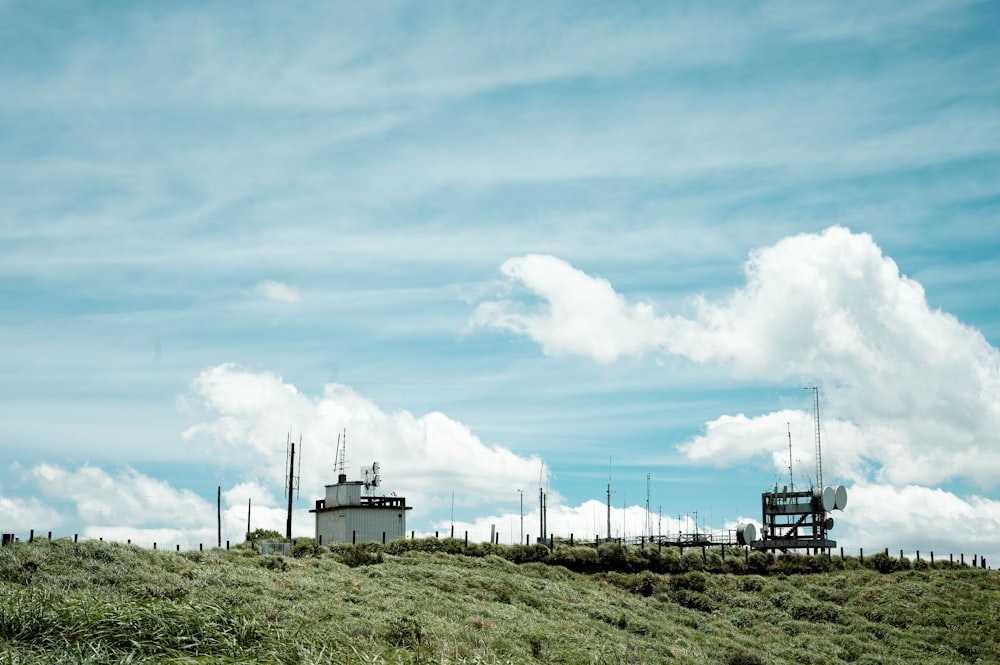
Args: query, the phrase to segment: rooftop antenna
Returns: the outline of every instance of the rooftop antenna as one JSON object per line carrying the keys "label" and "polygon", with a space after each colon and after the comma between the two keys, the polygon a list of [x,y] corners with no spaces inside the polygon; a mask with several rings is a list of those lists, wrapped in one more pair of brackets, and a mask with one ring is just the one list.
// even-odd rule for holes
{"label": "rooftop antenna", "polygon": [[346,481],[345,469],[346,459],[346,426],[338,436],[337,455],[335,459],[335,472],[337,472],[339,476],[344,476],[344,480]]}
{"label": "rooftop antenna", "polygon": [[790,422],[785,424],[787,424],[788,431],[789,453],[789,462],[788,466],[789,472],[789,487],[791,491],[794,491],[793,469],[792,452],[792,442],[790,428]]}
{"label": "rooftop antenna", "polygon": [[338,433],[338,436],[335,450],[334,465],[333,469],[335,474],[338,472],[339,459],[340,455],[341,433]]}
{"label": "rooftop antenna", "polygon": [[823,487],[821,452],[820,423],[819,392],[819,387],[814,386],[810,389],[813,391],[814,405],[815,444],[816,446],[816,482],[818,487]]}
{"label": "rooftop antenna", "polygon": [[298,496],[300,476],[301,476],[301,433],[299,442],[300,452],[299,466],[296,469],[295,462],[295,444],[292,440],[289,431],[286,441],[287,467],[287,476],[286,493],[288,502],[287,507],[286,534],[287,539],[291,540],[292,536],[292,516],[293,498]]}

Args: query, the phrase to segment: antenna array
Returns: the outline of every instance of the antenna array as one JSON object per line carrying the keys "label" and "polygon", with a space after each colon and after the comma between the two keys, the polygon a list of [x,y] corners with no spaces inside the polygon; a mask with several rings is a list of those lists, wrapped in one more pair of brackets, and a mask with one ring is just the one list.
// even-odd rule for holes
{"label": "antenna array", "polygon": [[818,487],[822,488],[823,484],[821,450],[820,423],[819,387],[812,387],[814,402],[815,445],[816,447],[816,483]]}

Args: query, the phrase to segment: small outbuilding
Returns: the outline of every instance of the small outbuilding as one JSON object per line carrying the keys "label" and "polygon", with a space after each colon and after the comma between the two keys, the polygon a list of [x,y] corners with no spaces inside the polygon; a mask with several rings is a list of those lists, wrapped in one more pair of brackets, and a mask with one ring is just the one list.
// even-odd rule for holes
{"label": "small outbuilding", "polygon": [[309,511],[315,514],[315,538],[318,545],[334,543],[387,542],[406,537],[406,511],[411,510],[406,504],[405,497],[374,495],[374,490],[379,487],[378,462],[363,470],[365,481],[348,481],[345,473],[339,474],[337,484],[325,485],[325,498],[317,500],[314,509]]}

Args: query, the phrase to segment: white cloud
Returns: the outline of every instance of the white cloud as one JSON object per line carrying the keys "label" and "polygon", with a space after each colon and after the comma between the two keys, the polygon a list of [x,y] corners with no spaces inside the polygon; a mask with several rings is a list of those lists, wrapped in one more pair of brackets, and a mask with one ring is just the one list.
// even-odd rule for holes
{"label": "white cloud", "polygon": [[[557,494],[548,494],[546,512],[547,534],[567,539],[571,534],[577,540],[606,539],[608,531],[608,511],[605,503],[595,500],[588,500],[578,506],[565,505]],[[672,537],[679,531],[690,533],[696,530],[694,517],[686,516],[680,519],[650,513],[648,517],[644,507],[634,505],[611,507],[611,538],[636,538],[648,534]],[[488,542],[494,528],[502,543],[521,543],[521,512],[503,512],[498,514],[480,516],[471,521],[456,520],[455,525],[455,536],[462,539],[467,532],[471,542]],[[538,538],[540,527],[538,497],[525,494],[524,534],[532,543]],[[447,520],[437,520],[428,535],[433,535],[435,530],[443,537],[450,534],[451,522]],[[710,531],[710,526],[702,524],[702,532]]]}
{"label": "white cloud", "polygon": [[672,320],[658,317],[649,304],[628,304],[624,297],[615,292],[607,280],[591,277],[562,260],[549,256],[530,255],[507,260],[500,269],[510,279],[521,283],[549,304],[542,312],[528,312],[509,300],[482,303],[477,308],[473,318],[475,324],[504,329],[530,336],[549,354],[574,353],[591,357],[600,362],[611,362],[623,356],[637,356],[658,349],[670,332]]}
{"label": "white cloud", "polygon": [[[777,382],[822,380],[829,417],[825,426],[835,429],[842,456],[838,470],[857,478],[870,459],[881,480],[895,484],[939,482],[965,476],[986,487],[1000,479],[1000,457],[995,433],[1000,427],[1000,355],[979,332],[927,304],[921,285],[899,273],[898,266],[877,247],[870,236],[834,226],[820,234],[801,234],[753,252],[745,267],[746,285],[716,303],[695,296],[692,318],[657,314],[651,304],[631,304],[604,279],[594,278],[553,257],[529,256],[507,260],[501,269],[513,284],[523,285],[546,302],[530,311],[509,299],[481,303],[472,322],[529,336],[549,354],[580,354],[604,363],[629,355],[674,354],[702,363],[719,363],[738,378]],[[707,432],[682,448],[693,458],[725,462],[775,450],[772,434],[783,432],[784,419],[802,420],[802,414],[771,414],[760,419],[726,416],[708,424]]]}
{"label": "white cloud", "polygon": [[361,466],[380,461],[385,489],[406,496],[418,516],[449,502],[453,490],[463,505],[477,505],[498,500],[509,500],[514,488],[538,481],[541,459],[522,457],[501,446],[485,444],[465,426],[436,411],[419,417],[405,411],[388,413],[347,386],[328,383],[317,397],[305,395],[273,373],[253,372],[226,363],[203,371],[192,383],[193,398],[205,409],[205,421],[188,428],[183,437],[191,443],[209,447],[215,455],[227,456],[231,464],[272,487],[284,487],[285,443],[290,430],[294,441],[303,441],[298,453],[302,461],[301,495],[321,498],[324,485],[335,481],[335,455],[339,437],[346,429],[347,474],[356,479]]}
{"label": "white cloud", "polygon": [[965,552],[969,564],[973,554],[987,557],[988,564],[996,568],[1000,555],[996,534],[1000,531],[1000,502],[979,496],[962,497],[947,491],[912,485],[897,488],[884,485],[860,483],[849,488],[847,510],[833,513],[836,523],[832,536],[841,540],[853,549],[864,548],[866,553],[890,548],[890,554],[898,555],[899,548],[910,554],[920,549],[922,558],[927,558],[932,550],[940,559],[950,553],[956,556]]}
{"label": "white cloud", "polygon": [[300,299],[300,293],[294,288],[284,283],[268,279],[258,282],[254,289],[254,293],[269,300],[287,303],[297,303]]}
{"label": "white cloud", "polygon": [[[146,547],[193,549],[200,546],[213,547],[218,543],[220,515],[223,544],[243,542],[247,528],[247,502],[251,499],[250,527],[274,530],[285,534],[288,507],[278,504],[268,490],[255,482],[243,482],[223,491],[221,513],[215,500],[207,500],[187,489],[178,489],[166,482],[152,478],[133,469],[125,468],[113,475],[101,468],[88,465],[72,470],[49,464],[40,464],[31,469],[30,475],[40,490],[42,497],[28,500],[0,498],[0,507],[18,517],[4,527],[17,531],[55,529],[65,522],[82,523],[81,537],[131,543]],[[313,519],[306,508],[296,507],[293,511],[293,536],[313,536]],[[52,499],[68,501],[76,507],[75,515],[68,516],[43,503]]]}
{"label": "white cloud", "polygon": [[215,516],[215,507],[189,490],[177,490],[164,481],[149,477],[129,468],[122,469],[115,477],[98,467],[84,466],[74,471],[48,464],[41,464],[32,469],[33,477],[46,496],[70,500],[75,503],[80,518],[87,524],[95,525],[106,524],[133,526],[166,523],[178,528],[194,527],[205,523]]}
{"label": "white cloud", "polygon": [[34,529],[39,534],[43,528],[47,531],[59,527],[64,521],[64,517],[56,510],[44,504],[34,497],[30,498],[10,497],[0,496],[0,515],[3,515],[3,521],[2,528],[5,533],[15,533],[19,538],[21,533]]}

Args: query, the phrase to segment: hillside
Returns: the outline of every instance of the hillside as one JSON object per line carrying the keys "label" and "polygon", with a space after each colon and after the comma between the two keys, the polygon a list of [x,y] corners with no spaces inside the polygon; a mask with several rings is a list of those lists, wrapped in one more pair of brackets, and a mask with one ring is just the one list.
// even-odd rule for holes
{"label": "hillside", "polygon": [[[701,572],[623,572],[640,559],[614,545],[592,555],[579,548],[561,548],[561,560],[569,565],[614,568],[620,571],[583,573],[532,559],[548,558],[544,548],[507,548],[418,541],[381,547],[348,547],[295,558],[265,557],[248,548],[181,553],[149,551],[126,545],[96,542],[43,541],[0,548],[0,663],[212,662],[331,663],[721,663],[731,665],[763,663],[1000,663],[1000,578],[995,571],[945,568],[879,572],[852,560],[827,562],[828,572],[788,574],[789,563],[808,570],[811,557],[790,558],[783,565],[770,559],[763,575]],[[701,556],[676,559],[696,569]]]}

